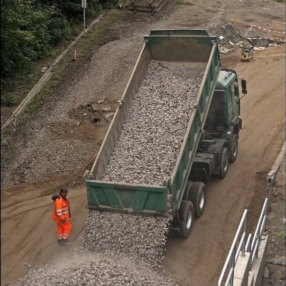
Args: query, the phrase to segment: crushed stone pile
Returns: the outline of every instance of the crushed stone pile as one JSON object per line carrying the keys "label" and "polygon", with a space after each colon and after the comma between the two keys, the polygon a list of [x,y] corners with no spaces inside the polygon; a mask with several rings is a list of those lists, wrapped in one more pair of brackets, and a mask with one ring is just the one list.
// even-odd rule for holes
{"label": "crushed stone pile", "polygon": [[82,252],[71,257],[68,260],[56,262],[37,269],[31,269],[26,275],[19,279],[15,286],[51,286],[55,285],[68,286],[115,286],[130,285],[144,286],[148,285],[159,286],[175,286],[168,274],[162,271],[161,272],[155,271],[147,265],[122,256],[115,256],[110,253],[89,255],[91,254]]}
{"label": "crushed stone pile", "polygon": [[152,61],[149,66],[147,75],[134,98],[126,121],[123,126],[123,130],[111,156],[109,163],[106,168],[102,178],[103,181],[108,181],[163,186],[173,171],[187,129],[191,114],[194,108],[203,76],[202,68],[191,68],[183,64],[178,64],[156,61]]}
{"label": "crushed stone pile", "polygon": [[111,251],[117,254],[123,254],[138,260],[146,262],[153,268],[158,269],[164,257],[165,246],[167,238],[166,235],[169,228],[168,221],[168,217],[153,217],[123,213],[103,212],[92,210],[89,213],[85,228],[84,236],[81,245],[87,250],[92,253],[97,253],[103,251]]}

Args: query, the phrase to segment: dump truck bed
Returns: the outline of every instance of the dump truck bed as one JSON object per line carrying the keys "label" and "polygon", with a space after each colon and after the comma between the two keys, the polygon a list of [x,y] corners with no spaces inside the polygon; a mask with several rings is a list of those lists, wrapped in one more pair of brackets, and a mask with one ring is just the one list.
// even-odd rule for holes
{"label": "dump truck bed", "polygon": [[[116,111],[91,171],[85,173],[85,181],[87,189],[88,208],[113,211],[155,215],[168,215],[168,199],[173,213],[179,208],[192,164],[197,148],[215,87],[220,68],[220,62],[219,53],[215,38],[207,35],[206,31],[194,30],[152,30],[149,36],[144,36],[145,44],[140,54],[122,97],[121,102]],[[133,100],[146,76],[151,61],[158,61],[168,64],[169,68],[184,75],[182,80],[188,80],[195,71],[202,71],[203,77],[196,98],[196,105],[186,124],[186,132],[182,139],[183,143],[174,162],[171,174],[162,184],[148,184],[127,182],[107,181],[102,179],[121,134],[124,125],[127,119]],[[125,170],[122,165],[122,173]]]}

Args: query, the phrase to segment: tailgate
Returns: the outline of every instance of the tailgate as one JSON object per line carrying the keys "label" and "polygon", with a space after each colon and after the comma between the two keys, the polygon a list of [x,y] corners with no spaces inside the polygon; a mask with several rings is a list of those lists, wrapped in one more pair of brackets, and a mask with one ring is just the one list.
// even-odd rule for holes
{"label": "tailgate", "polygon": [[108,211],[125,212],[155,215],[153,214],[162,215],[167,215],[167,188],[165,187],[127,184],[119,184],[107,182],[85,179],[87,189],[88,207],[90,209],[106,210]]}

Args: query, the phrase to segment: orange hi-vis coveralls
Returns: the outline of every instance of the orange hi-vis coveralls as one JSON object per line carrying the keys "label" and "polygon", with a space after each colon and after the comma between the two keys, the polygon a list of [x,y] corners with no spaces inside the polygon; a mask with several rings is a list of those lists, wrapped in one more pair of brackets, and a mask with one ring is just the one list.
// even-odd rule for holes
{"label": "orange hi-vis coveralls", "polygon": [[72,224],[70,222],[71,214],[69,201],[67,198],[65,199],[60,196],[54,202],[54,209],[52,213],[52,218],[57,224],[58,240],[64,239],[68,239],[70,233],[72,228]]}

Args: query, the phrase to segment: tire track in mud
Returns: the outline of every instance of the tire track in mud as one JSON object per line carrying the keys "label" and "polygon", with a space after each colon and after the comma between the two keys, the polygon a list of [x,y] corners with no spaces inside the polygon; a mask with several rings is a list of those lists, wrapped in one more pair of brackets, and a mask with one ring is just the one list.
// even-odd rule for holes
{"label": "tire track in mud", "polygon": [[[42,218],[45,218],[44,214],[47,212],[48,208],[51,208],[48,206],[44,208],[43,208],[41,212],[36,215],[34,214],[37,212],[27,212],[23,215],[21,217],[15,225],[13,229],[15,230],[9,235],[6,235],[8,240],[12,238],[10,237],[16,238],[16,240],[11,246],[10,244],[10,249],[5,248],[2,253],[2,257],[5,259],[10,253],[12,251],[17,253],[19,249],[19,248],[23,249],[22,246],[26,247],[29,242],[29,238],[27,241],[27,239],[31,234],[35,228],[36,225],[40,225]],[[18,235],[18,232],[20,232],[21,236]],[[29,222],[28,225],[24,222]],[[18,246],[21,244],[21,247]],[[5,243],[5,241],[2,242]],[[24,234],[23,232],[24,229]]]}

